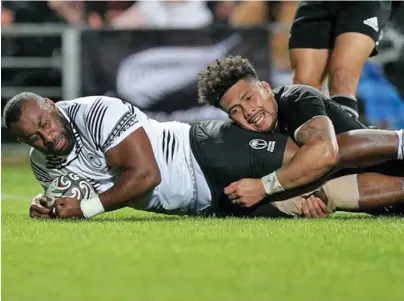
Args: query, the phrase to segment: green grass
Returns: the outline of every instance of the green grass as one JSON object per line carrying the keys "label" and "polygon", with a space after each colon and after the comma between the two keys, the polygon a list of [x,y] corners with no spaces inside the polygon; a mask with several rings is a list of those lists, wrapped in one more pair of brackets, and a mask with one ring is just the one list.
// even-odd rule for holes
{"label": "green grass", "polygon": [[177,300],[387,300],[404,300],[404,219],[378,219],[360,215],[339,214],[327,220],[247,220],[227,219],[223,220],[167,217],[161,215],[142,213],[127,209],[102,215],[92,220],[82,221],[44,221],[30,220],[27,215],[30,198],[14,200],[9,196],[33,196],[41,191],[27,168],[2,168],[2,300],[41,301],[45,300],[72,301]]}

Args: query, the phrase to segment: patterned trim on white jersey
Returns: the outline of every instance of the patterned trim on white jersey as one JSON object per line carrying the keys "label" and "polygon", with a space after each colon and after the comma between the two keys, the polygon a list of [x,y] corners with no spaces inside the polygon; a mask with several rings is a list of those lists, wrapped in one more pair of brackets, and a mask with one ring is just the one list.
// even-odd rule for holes
{"label": "patterned trim on white jersey", "polygon": [[163,136],[162,151],[164,155],[165,161],[166,159],[167,165],[171,161],[173,160],[176,149],[177,151],[178,143],[176,137],[170,130],[164,129],[163,132]]}
{"label": "patterned trim on white jersey", "polygon": [[39,182],[47,183],[52,181],[52,178],[47,171],[43,169],[36,164],[31,160],[30,161],[32,170],[34,175]]}
{"label": "patterned trim on white jersey", "polygon": [[105,114],[108,108],[102,101],[103,97],[99,97],[91,107],[88,114],[87,125],[88,128],[95,145],[96,145],[98,151],[101,149],[102,133],[102,125]]}
{"label": "patterned trim on white jersey", "polygon": [[102,151],[106,151],[109,147],[109,146],[113,144],[116,139],[120,137],[122,133],[129,129],[132,126],[138,122],[138,120],[136,120],[136,115],[133,114],[135,113],[130,112],[126,112],[121,118],[115,126],[104,143],[101,148]]}

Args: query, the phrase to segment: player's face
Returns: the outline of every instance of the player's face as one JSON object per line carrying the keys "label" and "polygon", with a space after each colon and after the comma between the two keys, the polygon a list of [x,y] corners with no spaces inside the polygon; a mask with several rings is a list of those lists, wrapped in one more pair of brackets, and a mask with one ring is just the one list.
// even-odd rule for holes
{"label": "player's face", "polygon": [[263,82],[240,80],[229,89],[223,96],[220,103],[222,108],[235,123],[246,129],[261,132],[268,132],[273,130],[277,121],[277,106],[271,89],[268,83]]}
{"label": "player's face", "polygon": [[72,132],[71,127],[66,119],[57,109],[54,103],[47,99],[45,103],[39,103],[34,100],[26,102],[23,107],[19,121],[12,124],[10,129],[17,137],[21,141],[47,154],[60,155],[66,155],[70,153],[74,145],[73,133]]}

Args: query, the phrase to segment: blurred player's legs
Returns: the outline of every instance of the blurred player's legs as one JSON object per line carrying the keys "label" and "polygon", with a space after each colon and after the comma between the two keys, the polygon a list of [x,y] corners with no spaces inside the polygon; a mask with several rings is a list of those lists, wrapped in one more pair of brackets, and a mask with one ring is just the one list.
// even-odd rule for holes
{"label": "blurred player's legs", "polygon": [[319,49],[301,48],[296,49],[291,49],[291,63],[292,67],[295,71],[293,80],[294,84],[302,84],[309,85],[318,89],[321,90],[322,84],[327,73],[327,67],[329,56],[329,49]]}
{"label": "blurred player's legs", "polygon": [[[295,70],[294,83],[306,84],[321,89],[324,78],[328,75],[328,87],[331,98],[341,105],[353,115],[358,116],[358,108],[355,96],[358,83],[362,69],[369,56],[377,54],[377,48],[383,29],[389,18],[391,3],[387,1],[331,2],[325,1],[319,2],[301,1],[298,8],[292,28],[289,44],[292,65]],[[315,67],[310,67],[309,64],[315,64]],[[327,51],[329,55],[325,60]]]}

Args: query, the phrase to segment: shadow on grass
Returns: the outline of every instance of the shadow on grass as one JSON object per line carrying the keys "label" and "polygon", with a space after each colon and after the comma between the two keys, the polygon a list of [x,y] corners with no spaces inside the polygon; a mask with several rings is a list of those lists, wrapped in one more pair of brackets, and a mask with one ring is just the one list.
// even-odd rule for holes
{"label": "shadow on grass", "polygon": [[267,220],[280,221],[284,220],[308,222],[309,221],[319,221],[326,222],[327,220],[334,221],[353,221],[376,220],[383,220],[400,219],[404,218],[403,216],[375,216],[363,214],[339,214],[330,218],[312,219],[304,218],[300,219],[278,218],[271,218],[259,217],[251,218],[229,217],[221,218],[207,217],[207,218],[191,216],[135,216],[137,215],[129,216],[111,216],[89,219],[37,219],[36,221],[42,222],[74,223],[114,223],[118,222],[143,223],[148,223],[188,220],[237,220],[254,220],[258,221]]}
{"label": "shadow on grass", "polygon": [[105,223],[128,222],[134,223],[145,222],[159,222],[176,221],[180,220],[189,219],[184,217],[176,216],[161,216],[163,217],[156,216],[148,217],[140,216],[142,217],[132,216],[125,216],[119,217],[108,217],[89,219],[35,219],[34,221],[42,222],[46,223],[50,222],[51,223]]}

